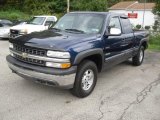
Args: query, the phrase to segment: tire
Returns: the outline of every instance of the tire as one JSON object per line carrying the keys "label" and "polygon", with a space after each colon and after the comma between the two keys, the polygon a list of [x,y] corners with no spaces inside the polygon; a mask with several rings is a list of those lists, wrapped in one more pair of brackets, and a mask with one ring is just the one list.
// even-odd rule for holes
{"label": "tire", "polygon": [[132,62],[134,66],[139,66],[143,63],[144,57],[144,48],[145,47],[141,46],[138,53],[137,54],[137,55],[132,58]]}
{"label": "tire", "polygon": [[98,72],[96,64],[93,62],[88,60],[84,60],[78,67],[77,73],[75,81],[74,86],[71,90],[71,93],[75,96],[80,97],[78,98],[82,98],[86,97],[91,94],[94,89],[95,86],[97,81],[97,74]]}

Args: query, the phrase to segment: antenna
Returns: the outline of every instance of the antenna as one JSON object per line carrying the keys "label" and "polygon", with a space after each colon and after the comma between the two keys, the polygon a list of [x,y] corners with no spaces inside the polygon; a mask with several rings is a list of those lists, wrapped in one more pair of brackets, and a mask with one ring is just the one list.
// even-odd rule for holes
{"label": "antenna", "polygon": [[70,0],[67,0],[67,13],[69,13],[70,9]]}
{"label": "antenna", "polygon": [[142,28],[144,28],[144,26],[145,14],[146,4],[146,0],[144,0],[144,6],[143,19]]}

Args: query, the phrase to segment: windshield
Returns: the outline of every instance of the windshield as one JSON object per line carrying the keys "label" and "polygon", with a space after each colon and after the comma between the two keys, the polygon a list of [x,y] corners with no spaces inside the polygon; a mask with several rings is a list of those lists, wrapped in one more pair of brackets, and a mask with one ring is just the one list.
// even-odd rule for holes
{"label": "windshield", "polygon": [[34,17],[28,22],[26,23],[28,24],[41,25],[44,23],[45,19],[45,17]]}
{"label": "windshield", "polygon": [[100,33],[102,29],[104,18],[105,20],[105,16],[104,15],[96,14],[89,14],[77,13],[79,14],[73,13],[69,13],[71,14],[68,14],[62,17],[57,23],[54,27],[54,28],[62,30],[69,31],[80,32],[88,34],[96,33]]}
{"label": "windshield", "polygon": [[0,20],[0,24],[2,24],[4,26],[12,26],[13,23],[11,21],[7,20]]}

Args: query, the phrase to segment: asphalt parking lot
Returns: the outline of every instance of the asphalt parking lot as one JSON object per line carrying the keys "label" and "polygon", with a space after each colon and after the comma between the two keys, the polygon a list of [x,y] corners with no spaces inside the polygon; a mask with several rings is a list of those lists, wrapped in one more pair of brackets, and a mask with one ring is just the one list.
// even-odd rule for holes
{"label": "asphalt parking lot", "polygon": [[147,51],[143,65],[139,67],[134,67],[128,62],[123,63],[114,67],[111,69],[99,74],[99,78],[95,89],[89,97],[82,99],[77,98],[71,95],[69,91],[51,87],[45,86],[29,81],[23,79],[10,71],[7,65],[5,58],[7,54],[9,54],[8,48],[8,44],[7,40],[0,40],[0,120],[160,120],[160,53]]}

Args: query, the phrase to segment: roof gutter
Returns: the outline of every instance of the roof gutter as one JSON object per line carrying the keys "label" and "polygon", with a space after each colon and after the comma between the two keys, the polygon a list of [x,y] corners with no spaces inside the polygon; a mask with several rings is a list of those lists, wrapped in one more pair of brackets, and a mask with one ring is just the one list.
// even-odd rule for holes
{"label": "roof gutter", "polygon": [[[144,9],[128,9],[125,11],[144,11]],[[145,11],[152,11],[152,9],[145,9]]]}

